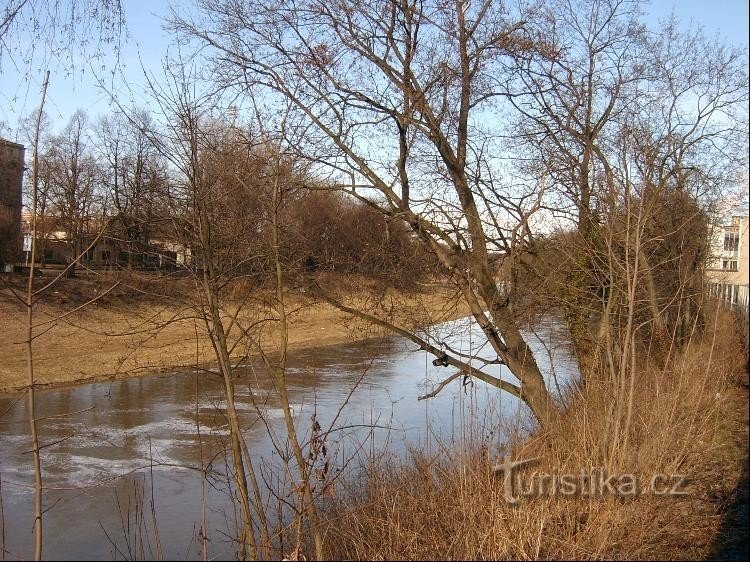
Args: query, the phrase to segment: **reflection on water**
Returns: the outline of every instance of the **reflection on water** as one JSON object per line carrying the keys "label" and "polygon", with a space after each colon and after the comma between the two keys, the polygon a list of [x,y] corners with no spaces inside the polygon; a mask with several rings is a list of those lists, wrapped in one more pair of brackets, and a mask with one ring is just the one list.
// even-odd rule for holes
{"label": "reflection on water", "polygon": [[[49,445],[42,454],[45,483],[45,545],[47,557],[58,559],[98,559],[124,556],[129,522],[121,513],[133,512],[133,496],[138,484],[153,478],[154,500],[160,538],[165,557],[182,559],[200,557],[194,537],[201,518],[201,463],[212,468],[205,491],[211,556],[231,559],[232,550],[219,531],[230,528],[235,515],[225,493],[227,488],[223,442],[227,435],[220,379],[213,373],[199,374],[171,374],[38,392],[41,441]],[[438,443],[459,446],[469,440],[499,435],[498,427],[528,427],[528,414],[515,398],[480,383],[464,386],[457,380],[431,400],[416,400],[453,371],[431,365],[432,356],[414,350],[414,345],[397,337],[301,351],[290,356],[288,378],[290,398],[300,432],[309,440],[312,414],[325,431],[331,428],[326,445],[333,470],[386,447],[401,453],[408,446],[431,448]],[[28,558],[33,554],[32,513],[33,475],[26,419],[26,403],[22,396],[0,396],[0,464],[7,550],[15,557]],[[237,384],[237,401],[251,457],[266,475],[279,468],[285,449],[282,412],[260,365],[248,364]],[[553,393],[576,372],[557,324],[548,323],[536,329],[541,341],[533,336],[529,339]],[[434,327],[429,330],[459,352],[478,352],[479,330],[467,318]],[[515,380],[503,367],[495,365],[485,370]],[[478,354],[491,357],[490,350],[481,349]]]}

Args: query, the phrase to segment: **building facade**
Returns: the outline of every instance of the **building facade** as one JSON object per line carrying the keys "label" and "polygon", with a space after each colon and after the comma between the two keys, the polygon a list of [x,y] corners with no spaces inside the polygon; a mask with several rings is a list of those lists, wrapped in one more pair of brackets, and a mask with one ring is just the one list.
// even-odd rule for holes
{"label": "building facade", "polygon": [[749,257],[750,257],[749,222],[747,216],[732,216],[731,223],[715,229],[712,241],[712,257],[707,271],[710,282],[744,286],[747,286],[750,280]]}
{"label": "building facade", "polygon": [[21,228],[22,194],[22,182],[24,170],[25,156],[24,146],[0,138],[0,265],[9,264],[19,261],[22,247]]}

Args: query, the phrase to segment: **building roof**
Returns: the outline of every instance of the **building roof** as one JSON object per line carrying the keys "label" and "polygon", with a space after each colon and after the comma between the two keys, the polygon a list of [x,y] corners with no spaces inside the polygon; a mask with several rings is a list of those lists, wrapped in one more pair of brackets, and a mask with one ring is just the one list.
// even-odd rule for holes
{"label": "building roof", "polygon": [[25,149],[25,146],[21,144],[10,141],[1,137],[0,138],[0,145],[4,145],[9,146],[16,148]]}

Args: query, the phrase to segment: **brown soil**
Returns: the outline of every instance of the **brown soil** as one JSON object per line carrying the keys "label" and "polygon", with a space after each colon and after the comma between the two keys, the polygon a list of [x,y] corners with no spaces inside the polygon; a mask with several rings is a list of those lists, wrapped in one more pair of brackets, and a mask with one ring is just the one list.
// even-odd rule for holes
{"label": "brown soil", "polygon": [[[185,296],[191,285],[178,280],[166,282],[180,285],[179,298],[164,298],[164,281],[156,292],[148,283],[136,286],[130,278],[92,303],[75,310],[112,286],[112,281],[83,279],[62,280],[35,306],[34,322],[37,326],[33,346],[36,385],[47,386],[144,375],[160,372],[185,369],[215,362],[205,323]],[[289,313],[289,350],[349,342],[379,335],[384,332],[354,319],[330,305],[314,301],[301,291],[290,290],[285,299]],[[360,281],[338,289],[359,295],[346,301],[377,308],[381,316],[388,313],[402,325],[413,327],[426,325],[463,316],[468,312],[456,303],[448,289],[434,285],[424,285],[414,292],[387,291],[385,296],[377,297]],[[0,393],[17,391],[27,387],[26,330],[26,307],[12,293],[11,287],[19,293],[23,290],[23,278],[7,278],[0,285]],[[270,305],[272,292],[262,289],[240,292],[227,312],[235,313],[241,298],[245,301],[237,317],[245,327],[253,325],[248,337],[242,339],[237,327],[233,328],[230,340],[238,343],[232,355],[236,358],[260,352],[273,353],[278,349],[278,321]]]}

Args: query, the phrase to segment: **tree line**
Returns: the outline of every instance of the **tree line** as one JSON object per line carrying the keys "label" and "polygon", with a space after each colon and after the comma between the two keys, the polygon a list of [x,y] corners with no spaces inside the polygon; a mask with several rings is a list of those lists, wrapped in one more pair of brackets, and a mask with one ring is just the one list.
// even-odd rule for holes
{"label": "tree line", "polygon": [[[40,263],[45,264],[45,247],[59,241],[65,245],[64,262],[71,276],[98,240],[114,244],[110,264],[123,269],[145,269],[159,253],[169,257],[161,267],[174,270],[175,248],[191,256],[191,242],[184,218],[190,214],[190,204],[181,190],[181,174],[158,149],[154,139],[160,134],[150,113],[144,110],[104,115],[93,121],[79,109],[58,133],[42,133],[39,160],[37,231]],[[285,178],[288,188],[284,203],[285,224],[283,246],[286,265],[306,272],[331,271],[364,275],[398,284],[411,283],[427,273],[426,259],[415,240],[400,223],[392,223],[362,203],[328,187],[297,162],[289,158],[285,161]],[[211,177],[216,187],[211,193],[211,207],[217,221],[211,244],[228,259],[235,255],[236,274],[255,275],[260,283],[269,276],[268,251],[261,246],[267,218],[269,193],[262,186],[269,145],[263,138],[252,138],[235,125],[213,119],[205,126],[212,131],[212,142],[200,150],[201,172]]]}

